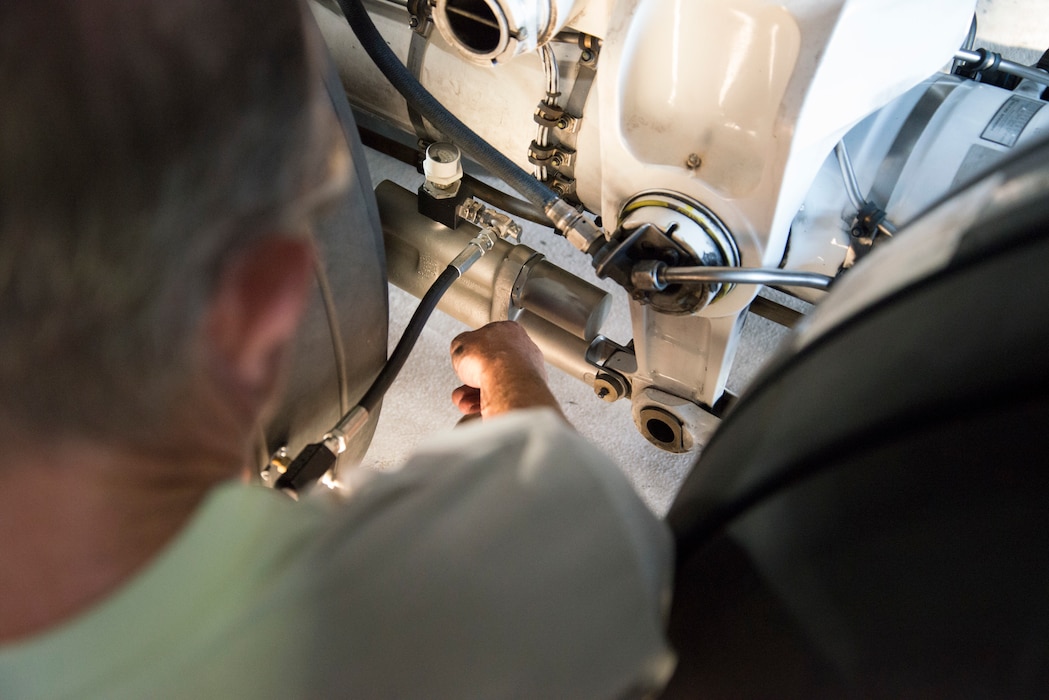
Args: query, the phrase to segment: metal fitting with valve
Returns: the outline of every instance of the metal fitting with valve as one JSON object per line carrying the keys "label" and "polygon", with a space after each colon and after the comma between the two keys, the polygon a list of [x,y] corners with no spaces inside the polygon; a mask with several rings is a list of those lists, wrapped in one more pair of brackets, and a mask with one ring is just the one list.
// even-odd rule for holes
{"label": "metal fitting with valve", "polygon": [[661,313],[676,315],[692,314],[725,294],[730,286],[713,281],[698,285],[658,285],[654,275],[655,271],[683,265],[731,267],[739,265],[739,251],[727,227],[708,209],[699,203],[671,193],[645,192],[634,197],[624,206],[620,226],[610,242],[595,255],[594,265],[599,276],[613,279],[627,290],[634,300]]}
{"label": "metal fitting with valve", "polygon": [[463,174],[460,149],[453,144],[445,142],[435,142],[426,147],[423,165],[425,180],[418,190],[418,209],[422,214],[451,228],[456,228],[461,220],[458,209],[469,196],[469,192],[462,184]]}
{"label": "metal fitting with valve", "polygon": [[455,230],[463,221],[493,232],[497,237],[507,240],[520,241],[522,230],[520,225],[507,215],[485,206],[473,197],[469,187],[464,185],[460,148],[448,142],[434,142],[426,148],[423,164],[424,182],[419,189],[418,209],[420,213]]}

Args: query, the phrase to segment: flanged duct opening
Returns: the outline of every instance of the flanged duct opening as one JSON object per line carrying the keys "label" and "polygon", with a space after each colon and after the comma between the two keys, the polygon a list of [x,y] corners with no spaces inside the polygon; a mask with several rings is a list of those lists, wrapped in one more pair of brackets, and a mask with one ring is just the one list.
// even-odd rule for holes
{"label": "flanged duct opening", "polygon": [[489,65],[508,61],[519,55],[531,52],[550,40],[573,17],[580,0],[437,0],[433,17],[441,36],[466,59],[478,65]]}
{"label": "flanged duct opening", "polygon": [[661,407],[654,405],[649,405],[641,409],[636,418],[636,422],[645,438],[662,449],[675,453],[687,452],[692,446],[692,440],[687,434],[682,422],[678,417]]}
{"label": "flanged duct opening", "polygon": [[674,429],[663,419],[651,418],[645,424],[646,430],[650,433],[653,439],[659,442],[669,444],[674,442],[676,437]]}
{"label": "flanged duct opening", "polygon": [[483,0],[448,0],[445,4],[445,13],[450,30],[461,47],[479,55],[488,55],[496,53],[506,41],[508,29],[505,18],[488,3]]}

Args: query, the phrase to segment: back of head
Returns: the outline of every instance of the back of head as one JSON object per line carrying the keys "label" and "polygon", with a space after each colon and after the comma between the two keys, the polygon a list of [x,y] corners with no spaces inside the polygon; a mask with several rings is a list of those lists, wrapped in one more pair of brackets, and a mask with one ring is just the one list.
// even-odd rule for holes
{"label": "back of head", "polygon": [[0,294],[0,432],[58,430],[90,437],[120,436],[141,440],[162,426],[200,352],[193,344],[201,312],[224,260],[258,236],[301,228],[309,198],[329,179],[330,115],[317,108],[316,52],[303,28],[304,6],[293,0],[77,0],[6,0],[0,4]]}

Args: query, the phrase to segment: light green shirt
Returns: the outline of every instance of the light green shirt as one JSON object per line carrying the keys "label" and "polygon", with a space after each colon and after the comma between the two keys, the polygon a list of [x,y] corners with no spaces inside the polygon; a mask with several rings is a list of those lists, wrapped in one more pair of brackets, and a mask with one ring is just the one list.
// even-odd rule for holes
{"label": "light green shirt", "polygon": [[399,472],[377,475],[343,503],[310,498],[298,503],[267,489],[232,482],[214,490],[179,537],[140,573],[107,600],[61,626],[17,644],[0,647],[0,698],[238,698],[373,697],[392,698],[489,697],[550,698],[615,697],[662,682],[673,664],[661,634],[671,547],[664,527],[639,500],[618,469],[547,411],[528,411],[443,434]]}

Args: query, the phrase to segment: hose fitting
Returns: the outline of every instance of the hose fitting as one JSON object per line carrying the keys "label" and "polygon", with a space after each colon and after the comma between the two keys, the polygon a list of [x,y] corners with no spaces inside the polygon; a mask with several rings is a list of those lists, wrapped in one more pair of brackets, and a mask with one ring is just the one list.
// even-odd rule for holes
{"label": "hose fitting", "polygon": [[494,247],[495,243],[493,235],[487,230],[481,230],[449,264],[449,267],[455,268],[461,276],[480,258]]}
{"label": "hose fitting", "polygon": [[570,243],[585,254],[591,254],[598,244],[605,242],[605,237],[601,229],[588,219],[577,209],[564,200],[558,199],[547,205],[544,210],[557,230],[563,234]]}

